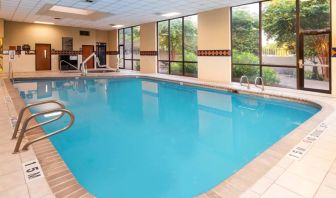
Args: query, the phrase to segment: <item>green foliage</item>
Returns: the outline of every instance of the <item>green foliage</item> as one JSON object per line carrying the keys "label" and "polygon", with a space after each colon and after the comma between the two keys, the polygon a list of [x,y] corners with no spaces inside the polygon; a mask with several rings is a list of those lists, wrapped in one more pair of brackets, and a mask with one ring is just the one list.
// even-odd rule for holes
{"label": "green foliage", "polygon": [[318,72],[315,72],[307,70],[305,71],[304,72],[304,77],[305,79],[318,80],[322,81],[324,79],[322,75],[318,74]]}
{"label": "green foliage", "polygon": [[[242,9],[234,10],[233,8],[232,21],[232,48],[240,52],[247,52],[252,53],[257,55],[259,52],[258,46],[259,40],[259,19],[257,15],[252,15],[248,12],[245,10],[240,10]],[[233,54],[233,59],[235,55],[236,54]]]}
{"label": "green foliage", "polygon": [[[182,51],[183,47],[182,46],[183,42],[182,33],[183,29],[182,24],[182,19],[178,19],[170,20],[170,31],[168,28],[168,21],[163,21],[158,23],[159,45],[159,50],[162,54],[162,52],[168,53],[169,41],[171,50],[170,55],[171,60],[176,60],[177,58],[180,62],[182,57],[183,52]],[[197,61],[197,26],[192,20],[188,20],[188,16],[184,21],[184,53],[186,61]],[[170,39],[169,36],[169,30],[170,32]]]}
{"label": "green foliage", "polygon": [[232,53],[234,56],[232,58],[233,63],[248,64],[259,64],[259,57],[249,52],[240,51],[234,48]]}
{"label": "green foliage", "polygon": [[[296,47],[296,0],[274,0],[268,3],[270,4],[263,10],[263,27],[268,39],[274,39],[277,43],[280,48],[284,46],[289,49],[294,51]],[[307,1],[300,1],[300,10],[301,28],[304,30],[313,30],[330,28],[330,0],[311,0]],[[305,37],[305,44],[313,43],[311,45],[307,45],[311,47],[305,48],[305,57],[312,60],[320,53],[319,50],[321,50],[320,45],[321,43],[317,42],[318,38],[311,36],[309,37]]]}
{"label": "green foliage", "polygon": [[269,5],[264,7],[263,14],[263,28],[268,39],[274,39],[277,43],[278,47],[286,47],[287,49],[295,51],[296,47],[296,1],[294,0],[275,0],[268,3]]}
{"label": "green foliage", "polygon": [[262,72],[265,85],[276,85],[280,83],[280,78],[278,76],[276,71],[273,70],[275,69],[268,67],[263,67]]}

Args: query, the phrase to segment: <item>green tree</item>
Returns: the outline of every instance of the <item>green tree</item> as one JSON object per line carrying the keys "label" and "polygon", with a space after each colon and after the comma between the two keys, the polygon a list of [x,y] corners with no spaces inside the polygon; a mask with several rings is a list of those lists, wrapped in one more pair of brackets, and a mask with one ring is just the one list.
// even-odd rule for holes
{"label": "green tree", "polygon": [[[249,52],[258,55],[259,53],[259,19],[258,15],[249,13],[248,11],[241,9],[237,9],[239,10],[233,10],[232,19],[232,48],[238,51],[239,52]],[[234,57],[236,53],[233,53]]]}

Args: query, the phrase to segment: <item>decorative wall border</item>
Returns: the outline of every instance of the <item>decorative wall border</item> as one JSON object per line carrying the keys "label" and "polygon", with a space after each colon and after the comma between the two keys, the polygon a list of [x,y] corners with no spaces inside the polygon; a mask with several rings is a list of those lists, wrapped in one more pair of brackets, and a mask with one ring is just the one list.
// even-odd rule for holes
{"label": "decorative wall border", "polygon": [[331,57],[336,57],[336,47],[334,48],[332,48],[331,53]]}
{"label": "decorative wall border", "polygon": [[197,55],[200,56],[231,56],[231,50],[227,50],[229,49],[225,50],[198,50]]}
{"label": "decorative wall border", "polygon": [[108,51],[107,50],[106,55],[118,55],[119,53],[119,51]]}
{"label": "decorative wall border", "polygon": [[51,54],[54,55],[81,55],[82,53],[82,51],[76,51],[70,50],[72,51],[68,50],[52,50]]}
{"label": "decorative wall border", "polygon": [[140,51],[140,55],[143,56],[157,56],[158,52],[156,51]]}

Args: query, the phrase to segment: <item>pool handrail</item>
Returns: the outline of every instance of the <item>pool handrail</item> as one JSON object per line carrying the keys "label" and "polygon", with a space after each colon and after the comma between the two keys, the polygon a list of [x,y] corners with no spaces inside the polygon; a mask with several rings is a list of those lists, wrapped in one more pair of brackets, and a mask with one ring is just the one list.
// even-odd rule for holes
{"label": "pool handrail", "polygon": [[[265,90],[264,85],[264,81],[262,77],[259,76],[255,78],[255,87],[260,88],[263,92]],[[259,79],[261,82],[262,87],[259,87],[258,82]]]}
{"label": "pool handrail", "polygon": [[247,84],[247,88],[250,89],[250,85],[248,77],[246,75],[242,75],[244,76],[241,76],[240,81],[240,85],[243,86],[245,86],[243,84],[243,80],[246,79]]}
{"label": "pool handrail", "polygon": [[[30,130],[32,129],[32,127],[27,129],[27,127],[30,121],[34,118],[38,116],[49,114],[53,113],[60,112],[62,116],[59,116],[49,121],[39,124],[39,126],[41,126],[57,120],[61,118],[64,114],[68,114],[70,117],[70,122],[64,127],[63,128],[47,134],[32,140],[28,142],[23,146],[22,150],[24,151],[28,150],[28,147],[32,144],[39,141],[62,132],[68,129],[73,125],[75,118],[74,114],[70,111],[66,109],[63,109],[59,108],[57,109],[49,110],[41,112],[36,113],[24,120],[23,126],[14,149],[14,154],[19,152],[22,141],[25,133]],[[36,128],[37,125],[33,126]]]}
{"label": "pool handrail", "polygon": [[[66,107],[62,103],[56,100],[46,100],[44,101],[38,102],[30,104],[29,104],[21,109],[19,114],[18,117],[13,134],[11,139],[15,139],[19,130],[20,125],[24,114],[26,110],[31,108],[32,107],[38,106],[46,104],[50,104],[51,103],[55,104],[59,106],[57,109],[63,109]],[[33,129],[38,127],[49,123],[59,119],[59,118],[63,116],[63,113],[60,113],[62,114],[55,118],[45,122],[32,126],[29,130]],[[21,129],[20,131],[22,131]]]}
{"label": "pool handrail", "polygon": [[65,60],[61,60],[59,64],[59,70],[62,71],[61,66],[63,62],[70,66],[71,67],[77,69],[75,70],[79,70],[79,68],[74,65],[70,63]]}

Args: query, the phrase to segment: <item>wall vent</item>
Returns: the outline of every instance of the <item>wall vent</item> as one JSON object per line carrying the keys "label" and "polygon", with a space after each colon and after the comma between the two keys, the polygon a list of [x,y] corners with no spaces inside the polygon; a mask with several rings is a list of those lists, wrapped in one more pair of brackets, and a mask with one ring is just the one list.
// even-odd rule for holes
{"label": "wall vent", "polygon": [[88,31],[82,31],[81,29],[80,34],[80,36],[90,36],[90,32]]}

